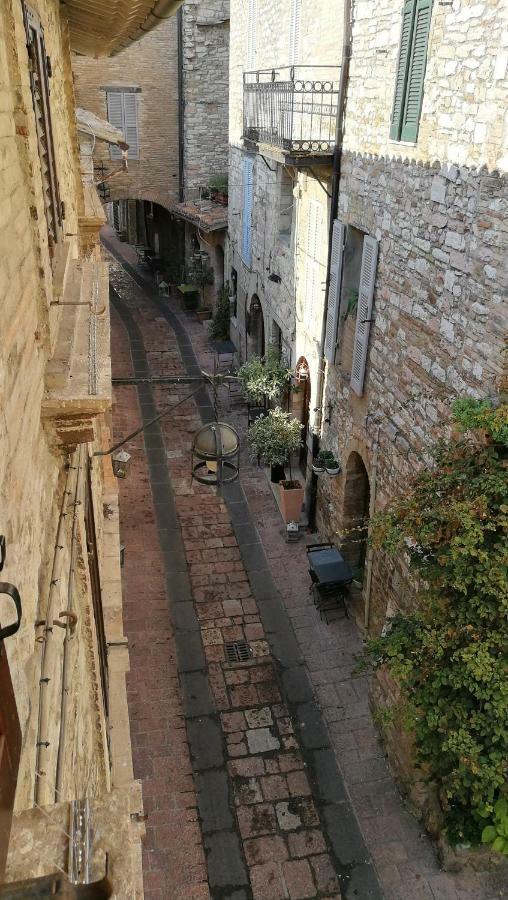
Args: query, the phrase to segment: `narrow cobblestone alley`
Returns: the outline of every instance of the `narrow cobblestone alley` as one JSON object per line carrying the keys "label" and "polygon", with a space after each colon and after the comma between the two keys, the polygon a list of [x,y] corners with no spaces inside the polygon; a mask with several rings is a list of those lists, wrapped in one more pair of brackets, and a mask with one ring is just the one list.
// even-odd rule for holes
{"label": "narrow cobblestone alley", "polygon": [[[241,482],[216,491],[190,481],[190,447],[193,433],[213,416],[209,397],[202,388],[193,399],[183,400],[196,389],[190,384],[139,383],[115,385],[114,431],[117,440],[170,404],[183,401],[176,411],[127,444],[132,469],[121,487],[121,527],[124,546],[124,616],[131,660],[128,691],[135,774],[142,781],[147,830],[143,853],[145,893],[148,900],[200,900],[207,897],[264,900],[316,898],[387,898],[391,900],[494,900],[504,895],[499,887],[476,876],[441,873],[433,847],[403,805],[386,764],[369,711],[366,678],[352,675],[361,640],[352,620],[322,624],[309,599],[304,541],[287,545],[277,507],[263,472],[248,463],[245,438],[246,422],[242,404],[225,389],[221,393],[222,418],[238,430],[242,439]],[[166,306],[143,284],[145,276],[136,269],[131,248],[118,242],[108,229],[106,246],[116,255],[111,264],[113,377],[118,378],[195,374],[212,364],[203,326]],[[225,643],[244,640],[251,646],[252,660],[234,665],[226,661]]]}

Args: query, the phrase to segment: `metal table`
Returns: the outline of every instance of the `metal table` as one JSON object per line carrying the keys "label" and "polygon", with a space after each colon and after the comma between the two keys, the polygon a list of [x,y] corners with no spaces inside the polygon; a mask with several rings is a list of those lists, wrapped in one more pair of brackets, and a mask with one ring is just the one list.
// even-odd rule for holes
{"label": "metal table", "polygon": [[314,548],[310,545],[307,549],[309,568],[312,583],[310,590],[314,593],[315,602],[321,616],[328,623],[327,613],[342,608],[346,617],[348,617],[348,612],[345,600],[347,589],[353,578],[352,570],[337,548],[330,545],[318,546]]}
{"label": "metal table", "polygon": [[212,340],[210,344],[217,359],[217,365],[220,372],[223,365],[226,369],[230,369],[233,365],[236,348],[234,344],[231,340],[220,341]]}
{"label": "metal table", "polygon": [[331,547],[313,549],[310,546],[307,550],[310,570],[314,573],[316,583],[323,585],[342,584],[350,583],[353,577],[352,569],[342,556],[337,548]]}

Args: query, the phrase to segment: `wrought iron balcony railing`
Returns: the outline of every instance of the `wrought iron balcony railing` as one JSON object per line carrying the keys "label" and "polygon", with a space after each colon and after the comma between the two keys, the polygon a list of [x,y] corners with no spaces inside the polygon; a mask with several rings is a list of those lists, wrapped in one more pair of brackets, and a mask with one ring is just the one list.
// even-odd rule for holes
{"label": "wrought iron balcony railing", "polygon": [[272,145],[290,153],[328,155],[332,153],[335,143],[335,133],[339,86],[340,67],[330,66],[290,66],[244,73],[243,100],[243,138],[247,143]]}

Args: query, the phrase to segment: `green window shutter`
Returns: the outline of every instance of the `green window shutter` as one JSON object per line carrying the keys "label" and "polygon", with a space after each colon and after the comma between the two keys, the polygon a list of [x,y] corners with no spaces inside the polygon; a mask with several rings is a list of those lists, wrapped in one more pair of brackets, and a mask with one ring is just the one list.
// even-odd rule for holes
{"label": "green window shutter", "polygon": [[401,139],[405,141],[416,141],[422,105],[429,33],[430,27],[432,4],[432,0],[416,0],[416,7],[413,30],[411,52],[405,97],[404,110],[402,118]]}
{"label": "green window shutter", "polygon": [[413,25],[415,16],[416,0],[406,0],[403,6],[401,36],[396,78],[394,98],[390,131],[390,138],[395,141],[400,139],[407,81],[413,33]]}

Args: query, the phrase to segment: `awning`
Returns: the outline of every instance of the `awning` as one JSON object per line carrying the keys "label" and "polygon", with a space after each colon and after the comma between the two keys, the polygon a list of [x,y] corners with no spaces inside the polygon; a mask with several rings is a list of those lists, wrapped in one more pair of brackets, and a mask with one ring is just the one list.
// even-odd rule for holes
{"label": "awning", "polygon": [[68,17],[71,47],[77,53],[94,57],[110,56],[116,54],[140,38],[163,20],[173,16],[184,0],[65,0],[61,7],[62,13]]}
{"label": "awning", "polygon": [[78,131],[84,133],[90,137],[118,146],[122,149],[127,149],[128,145],[125,141],[124,134],[107,121],[102,119],[86,109],[76,107],[76,115]]}
{"label": "awning", "polygon": [[209,200],[195,200],[169,205],[170,212],[175,216],[185,220],[195,225],[204,232],[210,232],[228,228],[228,211],[227,207]]}

